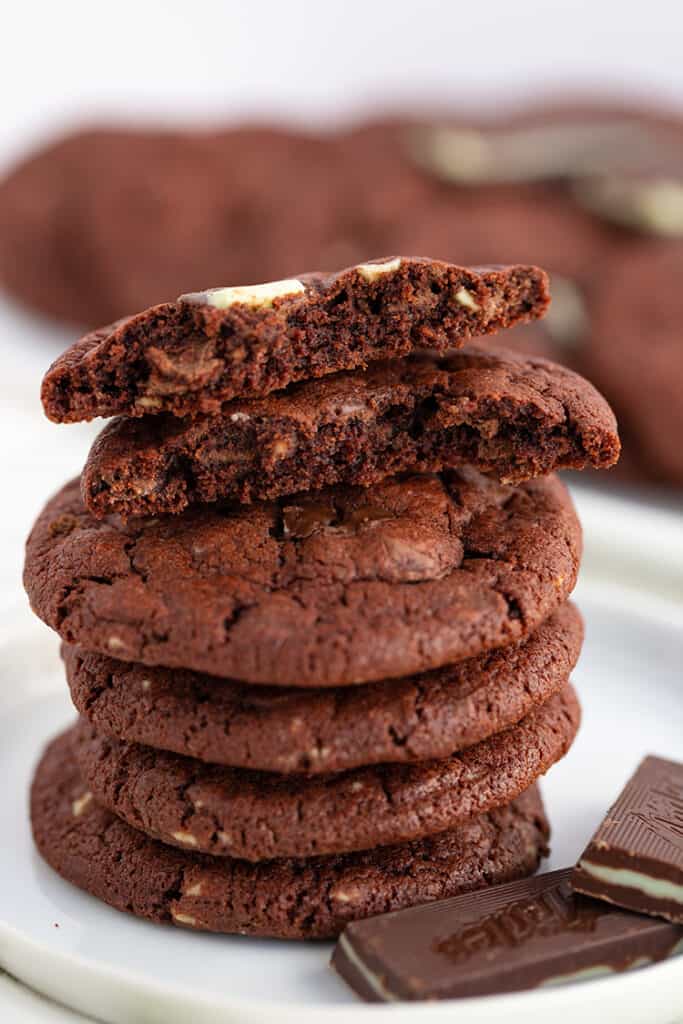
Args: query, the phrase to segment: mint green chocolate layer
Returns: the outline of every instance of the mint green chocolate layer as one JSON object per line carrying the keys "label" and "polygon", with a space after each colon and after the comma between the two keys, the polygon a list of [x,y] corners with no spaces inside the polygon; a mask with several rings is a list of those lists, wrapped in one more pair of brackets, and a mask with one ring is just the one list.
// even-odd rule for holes
{"label": "mint green chocolate layer", "polygon": [[653,756],[644,759],[611,808],[582,855],[572,875],[572,884],[577,891],[641,913],[658,916],[683,925],[683,764]]}

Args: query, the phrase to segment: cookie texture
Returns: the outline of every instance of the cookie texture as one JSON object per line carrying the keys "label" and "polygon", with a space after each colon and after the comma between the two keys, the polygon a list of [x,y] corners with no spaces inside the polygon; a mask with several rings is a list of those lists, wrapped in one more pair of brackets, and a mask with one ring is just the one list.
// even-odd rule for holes
{"label": "cookie texture", "polygon": [[574,586],[581,550],[580,528],[568,493],[555,477],[542,478],[511,489],[467,469],[386,481],[368,489],[340,488],[273,504],[244,507],[194,506],[178,517],[144,520],[96,520],[83,508],[78,480],[67,485],[45,506],[28,540],[24,580],[34,611],[67,641],[127,661],[186,668],[254,683],[321,687],[373,681],[427,671],[523,639],[564,602]]}
{"label": "cookie texture", "polygon": [[297,939],[330,937],[339,933],[348,921],[512,880],[533,873],[546,852],[549,829],[538,790],[533,786],[507,807],[482,815],[453,831],[406,845],[347,855],[306,860],[277,860],[258,864],[182,851],[152,840],[99,806],[81,781],[72,753],[70,732],[50,743],[37,768],[31,792],[31,818],[35,841],[42,856],[60,876],[116,908],[153,921],[194,929]]}
{"label": "cookie texture", "polygon": [[58,423],[123,413],[134,416],[169,411],[179,415],[220,412],[222,402],[238,397],[257,397],[300,380],[354,368],[379,359],[403,355],[418,349],[444,350],[461,345],[465,340],[542,316],[550,302],[547,274],[533,266],[466,268],[426,258],[395,257],[360,265],[333,274],[311,273],[277,282],[187,294],[174,303],[165,303],[84,336],[54,362],[43,379],[42,398],[46,415]]}
{"label": "cookie texture", "polygon": [[404,471],[430,471],[467,464],[506,482],[518,482],[560,469],[606,468],[615,463],[620,452],[616,424],[608,405],[588,382],[558,365],[514,354],[471,346],[441,358],[426,354],[372,365],[369,369],[306,382],[260,400],[229,402],[218,416],[183,419],[168,415],[118,419],[107,425],[93,445],[81,478],[84,504],[95,515],[153,515],[180,511],[191,503],[226,499],[249,502],[342,483],[365,486]]}
{"label": "cookie texture", "polygon": [[98,735],[90,722],[81,718],[74,737],[75,754],[84,780],[98,801],[130,825],[173,846],[254,861],[347,852],[404,842],[455,828],[468,819],[511,802],[567,752],[579,727],[580,711],[576,695],[570,685],[507,730],[445,760],[360,768],[330,776],[286,776],[214,766],[148,747]]}
{"label": "cookie texture", "polygon": [[564,686],[580,652],[583,630],[579,610],[567,603],[521,643],[418,676],[330,690],[252,687],[185,670],[140,666],[64,644],[62,652],[71,695],[77,710],[92,722],[98,733],[190,756],[206,762],[271,772],[318,774],[336,772],[365,765],[444,758],[514,724]]}

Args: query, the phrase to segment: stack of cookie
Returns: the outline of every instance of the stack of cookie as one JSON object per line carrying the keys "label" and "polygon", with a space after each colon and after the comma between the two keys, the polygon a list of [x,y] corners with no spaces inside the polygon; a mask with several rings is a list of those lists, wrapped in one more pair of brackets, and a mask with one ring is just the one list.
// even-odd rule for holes
{"label": "stack of cookie", "polygon": [[569,497],[552,470],[612,465],[619,448],[612,412],[589,383],[552,363],[463,344],[465,340],[544,315],[549,300],[546,275],[534,267],[463,268],[426,259],[395,258],[250,288],[224,288],[184,296],[87,336],[58,359],[44,379],[43,400],[47,415],[58,423],[121,414],[97,438],[80,481],[69,483],[46,505],[28,541],[25,580],[33,609],[62,636],[67,678],[80,721],[47,749],[31,793],[33,829],[40,852],[61,875],[121,910],[193,928],[286,937],[333,936],[350,920],[533,873],[546,849],[548,827],[535,781],[570,748],[580,713],[569,679],[581,646],[581,619],[567,600],[577,578],[581,532]]}

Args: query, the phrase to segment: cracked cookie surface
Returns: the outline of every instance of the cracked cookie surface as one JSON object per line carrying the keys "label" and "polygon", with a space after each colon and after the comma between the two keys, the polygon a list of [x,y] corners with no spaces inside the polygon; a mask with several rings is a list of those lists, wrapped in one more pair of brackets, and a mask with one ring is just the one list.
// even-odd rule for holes
{"label": "cracked cookie surface", "polygon": [[97,517],[115,513],[127,516],[179,512],[192,502],[212,502],[222,498],[248,502],[344,483],[365,486],[404,471],[430,471],[467,464],[506,482],[517,482],[561,469],[608,468],[620,453],[616,422],[606,402],[587,380],[556,364],[506,351],[470,346],[443,357],[427,354],[373,364],[370,368],[291,386],[286,392],[257,400],[228,402],[217,416],[182,419],[169,414],[116,420],[106,426],[93,445],[81,478],[84,503]]}
{"label": "cracked cookie surface", "polygon": [[178,517],[144,520],[95,520],[83,507],[78,480],[66,485],[43,509],[28,540],[24,580],[34,611],[66,641],[128,661],[185,668],[253,683],[322,687],[367,682],[427,671],[524,639],[565,600],[574,586],[581,550],[580,528],[568,492],[555,477],[542,478],[511,488],[464,469],[386,481],[367,489],[337,488],[277,503],[239,507],[223,505],[193,506]]}
{"label": "cracked cookie surface", "polygon": [[34,838],[43,857],[62,877],[114,907],[152,921],[202,930],[290,938],[319,938],[337,935],[349,921],[497,884],[533,873],[547,851],[548,827],[538,789],[534,785],[510,805],[481,816],[453,831],[405,845],[346,855],[306,860],[277,860],[258,864],[178,850],[147,837],[99,806],[88,793],[73,759],[70,733],[63,734],[49,745],[38,766],[31,791],[31,816]]}
{"label": "cracked cookie surface", "polygon": [[190,756],[206,762],[271,772],[321,774],[372,764],[417,761],[446,757],[514,724],[564,686],[579,655],[583,633],[580,615],[575,607],[567,603],[544,623],[524,642],[418,676],[334,689],[259,688],[188,671],[136,665],[66,645],[62,651],[72,698],[78,711],[91,721],[99,733]]}
{"label": "cracked cookie surface", "polygon": [[569,684],[511,728],[446,759],[415,764],[371,766],[326,776],[288,776],[215,766],[145,746],[100,736],[86,719],[80,719],[74,733],[74,751],[84,781],[96,800],[132,826],[167,844],[221,856],[256,861],[349,852],[405,842],[453,829],[473,817],[511,802],[567,752],[579,727],[580,709],[574,689]]}
{"label": "cracked cookie surface", "polygon": [[427,258],[397,257],[359,265],[333,274],[311,273],[279,282],[189,294],[92,332],[66,350],[52,365],[43,379],[42,400],[47,417],[60,423],[121,414],[137,416],[168,411],[180,416],[219,412],[223,402],[238,397],[257,397],[296,382],[423,349],[444,350],[460,346],[465,340],[543,316],[550,302],[547,274],[533,266],[465,268]]}

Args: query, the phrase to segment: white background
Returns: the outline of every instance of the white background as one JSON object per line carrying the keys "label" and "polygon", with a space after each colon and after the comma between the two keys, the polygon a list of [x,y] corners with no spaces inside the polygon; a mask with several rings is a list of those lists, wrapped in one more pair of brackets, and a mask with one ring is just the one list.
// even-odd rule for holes
{"label": "white background", "polygon": [[117,0],[113,4],[88,0],[14,0],[3,5],[1,78],[4,103],[0,129],[0,157],[18,150],[36,136],[88,113],[211,117],[257,110],[323,120],[330,110],[351,112],[359,107],[425,100],[469,105],[477,98],[496,103],[520,93],[542,95],[545,89],[601,87],[627,94],[651,92],[674,101],[683,98],[683,8],[678,0],[396,0],[249,0],[239,3],[228,0]]}
{"label": "white background", "polygon": [[[683,4],[678,0],[592,0],[346,0],[221,2],[217,0],[113,0],[9,0],[2,6],[0,72],[0,171],[40,140],[88,118],[222,120],[255,114],[278,115],[307,124],[324,125],[328,120],[391,107],[502,105],[525,95],[539,100],[554,93],[603,91],[618,97],[656,98],[683,107]],[[0,534],[0,680],[6,694],[28,687],[33,644],[26,638],[23,671],[9,670],[9,652],[19,637],[38,637],[44,627],[30,618],[19,582],[23,540],[45,497],[80,468],[97,425],[55,426],[43,419],[38,398],[40,378],[49,361],[73,338],[71,333],[16,308],[0,297]],[[642,541],[638,515],[621,512],[614,519],[599,510],[592,518],[584,573],[599,570],[601,550],[609,548],[603,533],[617,531],[624,556],[618,560],[623,573],[629,571],[628,551],[634,551],[629,523]],[[667,597],[681,600],[680,570],[677,562],[666,581]],[[632,566],[639,605],[647,574],[640,562]],[[648,567],[650,585],[660,572],[650,547]],[[666,537],[666,530],[653,527],[650,540]],[[8,992],[1,988],[0,1003],[7,1006]],[[658,737],[649,734],[648,743],[656,750]]]}

